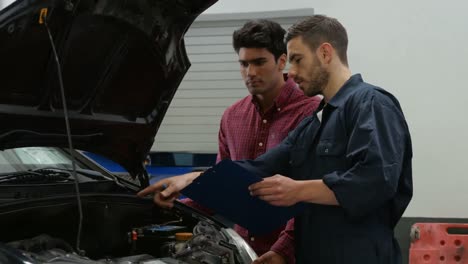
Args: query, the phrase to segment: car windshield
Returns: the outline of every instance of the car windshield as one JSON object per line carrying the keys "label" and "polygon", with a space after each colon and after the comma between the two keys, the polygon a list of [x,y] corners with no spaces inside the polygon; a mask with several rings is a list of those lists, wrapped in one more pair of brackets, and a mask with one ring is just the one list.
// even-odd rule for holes
{"label": "car windshield", "polygon": [[[17,148],[0,151],[0,173],[8,173],[46,168],[72,169],[72,163],[70,155],[66,152],[59,148],[47,147],[25,147],[21,148]],[[77,161],[76,167],[77,169],[85,167]]]}

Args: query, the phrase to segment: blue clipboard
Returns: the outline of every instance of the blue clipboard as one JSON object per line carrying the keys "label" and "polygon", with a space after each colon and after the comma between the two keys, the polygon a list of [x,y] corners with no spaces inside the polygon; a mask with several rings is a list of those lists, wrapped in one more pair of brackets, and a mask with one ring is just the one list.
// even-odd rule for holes
{"label": "blue clipboard", "polygon": [[222,216],[247,229],[252,235],[259,235],[271,232],[281,227],[289,220],[301,212],[305,205],[300,203],[290,207],[280,207],[271,205],[264,201],[256,197],[251,196],[248,189],[249,185],[263,180],[262,178],[252,173],[235,162],[228,160],[223,160],[213,167],[209,169],[197,178],[191,184],[180,192],[201,205],[214,211]]}

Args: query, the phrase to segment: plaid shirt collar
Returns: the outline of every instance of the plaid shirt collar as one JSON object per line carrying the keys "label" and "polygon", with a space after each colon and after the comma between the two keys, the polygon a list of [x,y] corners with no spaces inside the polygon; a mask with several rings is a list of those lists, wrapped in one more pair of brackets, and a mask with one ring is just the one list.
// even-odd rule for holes
{"label": "plaid shirt collar", "polygon": [[[288,79],[286,79],[285,83],[282,87],[280,93],[274,100],[273,106],[264,113],[268,113],[272,111],[273,109],[277,111],[289,103],[290,99],[292,99],[292,96],[294,92],[297,88],[297,84],[294,82],[292,78],[290,78],[284,77]],[[251,95],[251,102],[255,105],[255,109],[259,112],[260,112],[260,107],[257,100],[255,96]]]}

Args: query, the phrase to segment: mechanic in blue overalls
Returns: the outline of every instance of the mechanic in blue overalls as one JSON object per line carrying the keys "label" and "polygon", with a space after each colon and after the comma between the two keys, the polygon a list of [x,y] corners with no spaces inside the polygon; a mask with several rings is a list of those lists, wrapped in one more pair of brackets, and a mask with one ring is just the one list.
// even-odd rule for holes
{"label": "mechanic in blue overalls", "polygon": [[412,147],[408,127],[398,101],[394,96],[382,89],[364,82],[360,74],[352,75],[347,63],[347,34],[345,28],[334,18],[317,15],[300,22],[290,28],[286,37],[289,61],[291,65],[289,73],[307,96],[324,95],[323,101],[313,116],[306,118],[279,146],[253,161],[245,161],[244,165],[268,178],[250,187],[250,193],[274,205],[287,206],[302,202],[306,202],[307,208],[302,215],[295,218],[296,262],[302,264],[357,263],[402,263],[400,249],[393,233],[394,228],[411,200],[412,194]]}

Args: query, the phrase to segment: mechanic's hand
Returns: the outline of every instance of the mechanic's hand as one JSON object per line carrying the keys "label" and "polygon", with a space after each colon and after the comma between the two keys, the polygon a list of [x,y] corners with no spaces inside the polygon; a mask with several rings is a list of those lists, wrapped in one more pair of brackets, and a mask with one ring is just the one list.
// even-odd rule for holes
{"label": "mechanic's hand", "polygon": [[269,251],[267,252],[255,260],[252,264],[286,264],[286,260],[279,254],[273,251]]}
{"label": "mechanic's hand", "polygon": [[165,208],[172,208],[174,204],[174,200],[180,195],[180,191],[190,184],[195,178],[199,176],[201,172],[194,172],[190,173],[184,174],[183,175],[166,178],[159,181],[144,189],[137,194],[140,198],[150,194],[154,194],[153,198],[155,203],[159,206]]}
{"label": "mechanic's hand", "polygon": [[273,205],[278,206],[290,206],[295,204],[300,201],[297,197],[300,185],[298,181],[293,180],[289,178],[278,174],[271,177],[264,178],[264,180],[249,186],[249,189],[252,196],[257,196],[261,199]]}

